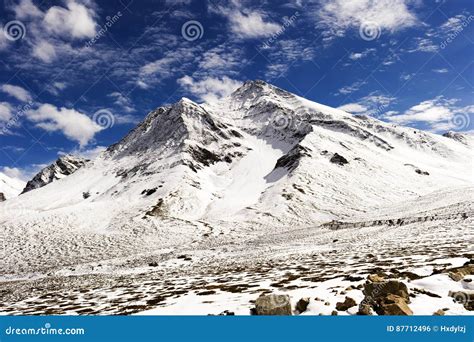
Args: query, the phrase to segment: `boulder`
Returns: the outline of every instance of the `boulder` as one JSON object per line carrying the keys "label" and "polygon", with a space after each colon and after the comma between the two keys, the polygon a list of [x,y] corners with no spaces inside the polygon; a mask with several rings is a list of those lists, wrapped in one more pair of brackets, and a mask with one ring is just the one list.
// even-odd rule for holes
{"label": "boulder", "polygon": [[474,291],[459,291],[455,292],[453,291],[449,291],[448,296],[452,297],[457,303],[463,304],[463,305],[465,309],[470,311],[474,311]]}
{"label": "boulder", "polygon": [[450,278],[455,281],[459,281],[463,280],[465,276],[470,275],[474,275],[474,264],[468,264],[463,266],[455,268],[450,268],[452,269],[447,270]]}
{"label": "boulder", "polygon": [[372,282],[380,282],[384,281],[384,278],[380,276],[377,274],[372,274],[368,276],[367,279]]}
{"label": "boulder", "polygon": [[6,198],[4,194],[0,192],[0,202],[6,201]]}
{"label": "boulder", "polygon": [[438,316],[444,316],[445,314],[444,310],[441,309],[437,310],[437,311],[433,313],[433,315]]}
{"label": "boulder", "polygon": [[347,159],[337,153],[333,153],[335,154],[330,158],[330,162],[338,165],[342,166],[349,163]]}
{"label": "boulder", "polygon": [[361,303],[359,306],[359,311],[358,309],[357,315],[372,315],[372,311],[371,306],[365,303]]}
{"label": "boulder", "polygon": [[310,298],[308,297],[304,297],[306,298],[302,298],[297,302],[296,306],[296,310],[300,313],[305,312],[310,302]]}
{"label": "boulder", "polygon": [[409,308],[405,299],[396,295],[390,294],[385,298],[384,298],[378,307],[377,313],[380,315],[413,315],[413,313],[410,308]]}
{"label": "boulder", "polygon": [[340,302],[336,303],[336,310],[341,311],[345,311],[352,307],[356,306],[356,301],[353,299],[349,297],[346,297],[344,302]]}
{"label": "boulder", "polygon": [[409,292],[407,287],[404,283],[394,280],[388,280],[390,281],[372,282],[367,282],[365,283],[363,292],[368,300],[373,299],[371,300],[376,302],[390,294],[396,295],[405,299],[408,304],[409,302]]}
{"label": "boulder", "polygon": [[269,295],[263,295],[257,298],[255,305],[255,313],[258,315],[292,315],[291,308],[290,297],[287,295],[281,295],[271,294]]}

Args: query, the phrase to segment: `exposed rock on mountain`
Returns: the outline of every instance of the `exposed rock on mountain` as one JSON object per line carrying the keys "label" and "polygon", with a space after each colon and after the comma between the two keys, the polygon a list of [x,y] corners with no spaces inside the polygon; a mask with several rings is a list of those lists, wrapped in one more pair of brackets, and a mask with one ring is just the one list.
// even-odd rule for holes
{"label": "exposed rock on mountain", "polygon": [[22,194],[32,190],[40,188],[50,183],[63,178],[72,174],[85,165],[88,160],[82,158],[69,155],[65,155],[56,160],[54,163],[44,168],[31,179],[26,185],[22,192]]}

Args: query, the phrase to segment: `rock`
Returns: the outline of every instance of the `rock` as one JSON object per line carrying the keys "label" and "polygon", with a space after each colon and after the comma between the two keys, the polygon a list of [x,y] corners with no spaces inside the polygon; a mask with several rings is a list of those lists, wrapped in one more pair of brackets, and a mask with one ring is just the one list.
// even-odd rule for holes
{"label": "rock", "polygon": [[377,301],[385,297],[390,294],[396,295],[405,299],[409,304],[409,294],[407,286],[403,283],[398,281],[392,280],[387,281],[377,282],[369,282],[365,283],[363,292],[369,300]]}
{"label": "rock", "polygon": [[345,158],[337,153],[333,153],[335,154],[331,157],[330,162],[342,166],[349,163],[346,158]]}
{"label": "rock", "polygon": [[224,311],[218,314],[220,316],[234,316],[235,314],[234,312],[227,310]]}
{"label": "rock", "polygon": [[344,302],[340,302],[336,303],[336,309],[339,311],[345,311],[352,307],[356,306],[356,301],[353,299],[349,297],[346,297]]}
{"label": "rock", "polygon": [[385,298],[383,299],[377,311],[378,315],[413,315],[413,313],[410,308],[409,308],[405,299],[396,295],[390,294]]}
{"label": "rock", "polygon": [[433,313],[433,315],[438,316],[444,316],[445,314],[445,312],[441,309],[437,310],[437,311]]}
{"label": "rock", "polygon": [[357,315],[372,315],[372,310],[370,305],[363,303],[362,302],[359,306],[359,312],[358,310]]}
{"label": "rock", "polygon": [[474,291],[468,291],[470,292],[464,291],[456,291],[458,292],[453,291],[449,291],[448,296],[453,297],[455,302],[462,304],[466,310],[473,311],[474,311]]}
{"label": "rock", "polygon": [[339,313],[335,310],[334,309],[331,313],[332,316],[337,316],[338,314]]}
{"label": "rock", "polygon": [[281,295],[271,294],[269,295],[263,295],[257,298],[255,305],[256,313],[258,315],[292,315],[291,308],[290,297],[287,295]]}
{"label": "rock", "polygon": [[152,263],[151,261],[148,265],[151,267],[157,267],[158,266],[158,262],[154,261]]}
{"label": "rock", "polygon": [[349,286],[344,290],[346,291],[350,291],[356,289],[354,286],[351,285]]}
{"label": "rock", "polygon": [[460,267],[447,269],[449,277],[455,281],[461,281],[465,276],[470,275],[474,275],[474,264],[468,264]]}
{"label": "rock", "polygon": [[0,192],[0,202],[6,201],[6,198],[4,194]]}
{"label": "rock", "polygon": [[305,312],[310,302],[310,298],[308,297],[304,297],[306,298],[302,298],[297,302],[296,306],[296,310],[300,313]]}
{"label": "rock", "polygon": [[325,302],[324,305],[326,306],[330,306],[330,302]]}
{"label": "rock", "polygon": [[372,274],[368,276],[367,279],[372,282],[383,282],[384,280],[384,278],[376,274]]}

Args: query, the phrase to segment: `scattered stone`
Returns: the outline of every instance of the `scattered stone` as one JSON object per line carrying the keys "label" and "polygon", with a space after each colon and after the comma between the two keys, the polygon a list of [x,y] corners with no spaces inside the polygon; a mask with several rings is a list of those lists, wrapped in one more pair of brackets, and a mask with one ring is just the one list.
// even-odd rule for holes
{"label": "scattered stone", "polygon": [[449,291],[448,296],[454,298],[454,301],[463,305],[465,309],[470,311],[474,311],[474,291],[468,291],[470,292],[462,291],[456,291],[458,292],[453,291]]}
{"label": "scattered stone", "polygon": [[372,315],[372,310],[370,305],[363,303],[362,302],[359,306],[359,311],[358,309],[357,315]]}
{"label": "scattered stone", "polygon": [[369,282],[365,283],[363,293],[364,291],[365,296],[371,298],[376,301],[385,297],[391,294],[396,295],[403,298],[409,303],[408,287],[403,283],[398,281],[392,280],[388,281],[374,282]]}
{"label": "scattered stone", "polygon": [[474,275],[474,264],[468,264],[463,266],[446,270],[447,271],[450,278],[455,281],[459,281],[463,280],[465,276],[470,275]]}
{"label": "scattered stone", "polygon": [[335,310],[334,309],[331,313],[332,316],[337,316],[338,314],[339,313]]}
{"label": "scattered stone", "polygon": [[154,261],[152,263],[151,261],[148,265],[151,267],[157,267],[158,266],[158,262]]}
{"label": "scattered stone", "polygon": [[345,291],[349,291],[357,289],[353,286],[352,285],[348,286],[345,290]]}
{"label": "scattered stone", "polygon": [[0,192],[0,202],[6,201],[6,198],[4,194]]}
{"label": "scattered stone", "polygon": [[415,287],[414,292],[436,298],[441,298],[441,296],[436,294],[423,289],[420,289],[416,288]]}
{"label": "scattered stone", "polygon": [[413,315],[413,313],[410,308],[409,308],[405,299],[396,295],[390,294],[385,298],[384,298],[381,304],[377,313],[381,315]]}
{"label": "scattered stone", "polygon": [[310,302],[310,298],[308,297],[304,297],[306,298],[302,298],[297,302],[296,306],[296,310],[300,313],[305,312]]}
{"label": "scattered stone", "polygon": [[472,282],[472,279],[470,278],[467,278],[463,279],[463,282],[467,282],[468,283]]}
{"label": "scattered stone", "polygon": [[269,295],[264,295],[257,298],[255,305],[256,315],[292,315],[291,308],[290,297],[287,295],[281,295],[271,294]]}
{"label": "scattered stone", "polygon": [[336,303],[336,310],[341,311],[345,311],[352,307],[356,306],[356,301],[353,299],[349,297],[346,297],[344,302],[340,302]]}
{"label": "scattered stone", "polygon": [[337,153],[333,153],[335,154],[331,157],[330,162],[342,166],[349,163],[346,158],[345,158]]}
{"label": "scattered stone", "polygon": [[220,316],[234,316],[235,314],[234,312],[227,310],[224,311],[218,314]]}
{"label": "scattered stone", "polygon": [[429,172],[418,169],[415,169],[415,171],[417,174],[424,175],[429,175]]}
{"label": "scattered stone", "polygon": [[368,276],[367,279],[372,282],[383,282],[384,280],[385,279],[377,274],[372,274]]}
{"label": "scattered stone", "polygon": [[438,316],[444,316],[445,314],[445,312],[441,309],[437,310],[437,311],[433,313],[433,315]]}
{"label": "scattered stone", "polygon": [[325,302],[324,305],[326,306],[330,306],[330,302]]}

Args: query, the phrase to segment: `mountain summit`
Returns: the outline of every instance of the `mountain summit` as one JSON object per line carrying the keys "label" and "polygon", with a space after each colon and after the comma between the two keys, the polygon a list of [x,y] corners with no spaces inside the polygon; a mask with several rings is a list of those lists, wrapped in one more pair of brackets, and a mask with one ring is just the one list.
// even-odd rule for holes
{"label": "mountain summit", "polygon": [[[7,213],[0,218],[0,222],[12,227],[43,231],[48,230],[48,239],[67,239],[87,242],[91,246],[112,245],[106,251],[99,248],[101,257],[115,257],[119,254],[132,254],[155,246],[189,242],[202,235],[217,238],[244,236],[250,231],[268,231],[287,227],[322,225],[335,221],[364,219],[396,204],[412,201],[440,190],[465,188],[472,185],[472,137],[451,134],[446,137],[410,128],[389,124],[367,116],[355,116],[340,110],[312,102],[262,81],[249,81],[226,98],[211,104],[199,104],[185,98],[172,105],[160,107],[149,113],[143,121],[126,136],[91,162],[65,160],[57,162],[28,184],[28,192],[8,202],[23,208],[20,213]],[[61,222],[61,227],[53,227],[47,222]]]}

